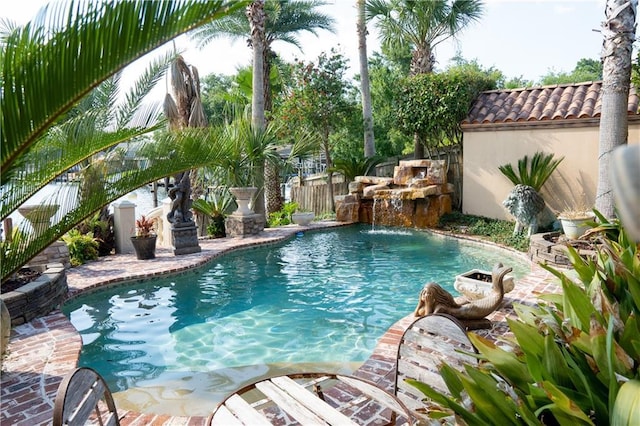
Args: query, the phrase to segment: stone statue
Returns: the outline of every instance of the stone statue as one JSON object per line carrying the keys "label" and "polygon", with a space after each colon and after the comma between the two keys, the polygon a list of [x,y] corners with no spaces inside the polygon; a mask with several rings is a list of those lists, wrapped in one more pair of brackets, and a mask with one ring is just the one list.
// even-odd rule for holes
{"label": "stone statue", "polygon": [[174,177],[174,185],[168,192],[169,198],[172,200],[171,205],[171,210],[167,215],[167,219],[171,224],[191,222],[192,218],[191,206],[192,202],[191,198],[190,171],[186,171],[176,174]]}
{"label": "stone statue", "polygon": [[515,217],[516,221],[516,225],[514,229],[514,235],[522,232],[525,227],[528,227],[528,237],[537,232],[538,224],[537,215],[544,210],[545,204],[543,199],[533,187],[525,185],[517,184],[508,196],[502,203],[509,213]]}
{"label": "stone statue", "polygon": [[438,284],[432,282],[425,285],[420,294],[418,304],[414,312],[414,316],[419,317],[437,313],[448,314],[458,319],[468,328],[486,328],[490,327],[490,322],[484,318],[493,312],[499,307],[502,302],[504,294],[503,280],[506,275],[513,270],[511,267],[504,267],[500,262],[494,266],[492,273],[492,293],[484,298],[471,301],[469,301],[464,298],[455,298]]}

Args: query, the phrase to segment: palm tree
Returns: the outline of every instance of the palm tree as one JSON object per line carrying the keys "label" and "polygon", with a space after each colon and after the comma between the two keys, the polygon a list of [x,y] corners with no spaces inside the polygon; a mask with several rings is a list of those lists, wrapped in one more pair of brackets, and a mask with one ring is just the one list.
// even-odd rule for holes
{"label": "palm tree", "polygon": [[363,115],[364,131],[364,157],[369,158],[375,156],[375,146],[374,131],[371,98],[369,74],[368,69],[367,48],[366,39],[367,33],[365,15],[365,0],[357,0],[358,15],[357,26],[360,69],[360,74],[361,92]]}
{"label": "palm tree", "polygon": [[[265,78],[262,74],[255,71],[265,69],[265,60],[264,53],[266,50],[266,18],[264,8],[264,0],[254,0],[247,8],[246,13],[251,30],[251,43],[253,50],[253,64],[252,93],[252,118],[251,123],[256,132],[262,132],[266,127],[265,116]],[[266,221],[264,198],[264,180],[265,162],[262,160],[255,163],[256,171],[255,176],[256,180],[257,194],[254,204],[254,211],[264,216]],[[268,74],[266,80],[268,80]]]}
{"label": "palm tree", "polygon": [[[263,69],[261,74],[264,100],[263,104],[264,110],[267,114],[272,110],[272,98],[270,77],[273,59],[276,55],[272,48],[274,41],[281,41],[291,44],[303,50],[296,35],[306,31],[318,36],[317,31],[321,29],[332,31],[334,22],[333,18],[316,10],[327,3],[317,0],[267,0],[263,2],[266,21],[264,25],[264,43],[261,61],[256,58],[256,53],[254,49],[254,69]],[[192,38],[198,41],[200,46],[204,46],[219,37],[244,38],[253,46],[253,39],[254,33],[251,24],[242,13],[229,14],[226,18],[212,22],[199,28],[192,33]],[[280,178],[278,169],[272,169],[273,165],[266,164],[265,173],[266,212],[271,213],[281,209],[283,202],[280,191]]]}
{"label": "palm tree", "polygon": [[603,45],[602,53],[603,67],[602,100],[599,139],[599,169],[595,205],[596,209],[606,217],[614,217],[614,203],[610,175],[610,165],[611,151],[616,147],[627,143],[628,131],[627,105],[630,85],[632,49],[635,38],[637,0],[608,0],[605,9],[606,20],[602,23]]}
{"label": "palm tree", "polygon": [[[154,114],[141,108],[134,115],[121,117],[121,126],[105,129],[91,112],[74,116],[71,111],[106,80],[132,62],[179,35],[244,6],[246,2],[217,0],[208,2],[180,0],[171,2],[70,2],[48,5],[39,19],[4,33],[0,47],[1,68],[0,129],[0,183],[1,187],[0,220],[4,219],[38,191],[66,170],[100,152],[160,128],[153,122]],[[109,202],[150,181],[215,160],[222,154],[216,142],[201,145],[202,138],[216,136],[203,132],[190,133],[163,138],[158,144],[161,152],[172,153],[155,159],[144,167],[125,167],[106,176],[104,191],[93,191],[88,197],[78,198],[74,192],[64,194],[58,193],[47,204],[60,204],[59,213],[51,226],[39,232],[22,229],[23,238],[3,241],[0,250],[1,275],[3,280],[71,228]]]}
{"label": "palm tree", "polygon": [[[367,18],[370,20],[375,19],[379,30],[382,44],[392,49],[404,49],[408,46],[412,51],[410,75],[424,74],[433,72],[435,61],[434,48],[440,43],[453,37],[472,22],[476,21],[481,17],[483,10],[483,4],[481,0],[433,0],[427,1],[405,0],[366,0]],[[415,158],[422,158],[424,154],[424,149],[421,137],[416,134],[414,140]]]}

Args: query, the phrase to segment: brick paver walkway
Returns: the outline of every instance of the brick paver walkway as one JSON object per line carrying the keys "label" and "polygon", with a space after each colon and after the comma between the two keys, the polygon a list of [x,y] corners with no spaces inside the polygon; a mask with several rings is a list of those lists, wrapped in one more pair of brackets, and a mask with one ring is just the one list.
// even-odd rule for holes
{"label": "brick paver walkway", "polygon": [[[13,329],[7,355],[3,363],[0,385],[0,400],[1,404],[0,425],[32,426],[51,423],[53,404],[59,383],[65,374],[75,368],[82,343],[79,335],[65,316],[58,310]],[[300,231],[300,227],[291,226],[266,230],[259,236],[244,238],[232,238],[200,241],[202,253],[179,256],[175,257],[169,249],[158,249],[156,259],[139,261],[132,255],[114,255],[67,271],[70,297],[99,286],[131,281],[169,273],[178,273],[198,267],[223,253],[236,248],[266,244],[284,239]],[[380,340],[371,357],[354,373],[377,383],[382,387],[392,390],[394,381],[395,358],[400,337],[413,318],[409,315],[392,326]],[[518,281],[515,289],[508,294],[501,309],[490,317],[494,322],[493,328],[480,333],[494,339],[507,331],[505,316],[515,316],[512,307],[513,302],[532,302],[538,294],[559,291],[551,274],[534,265],[531,273]],[[141,413],[119,410],[122,425],[203,425],[206,419],[202,417],[179,417]],[[334,222],[312,223],[305,231],[341,225]]]}

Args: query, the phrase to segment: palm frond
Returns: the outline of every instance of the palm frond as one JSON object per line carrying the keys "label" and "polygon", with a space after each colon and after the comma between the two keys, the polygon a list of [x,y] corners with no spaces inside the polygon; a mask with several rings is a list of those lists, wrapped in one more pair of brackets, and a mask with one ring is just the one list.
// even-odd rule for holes
{"label": "palm frond", "polygon": [[243,2],[217,0],[206,2],[184,0],[171,2],[109,2],[57,3],[49,6],[43,17],[11,32],[2,46],[2,90],[0,127],[2,127],[0,173],[8,173],[19,156],[68,110],[102,82],[131,62],[173,38],[206,22],[243,6]]}
{"label": "palm frond", "polygon": [[167,133],[155,142],[149,141],[142,144],[140,150],[149,144],[157,144],[154,150],[165,154],[142,162],[118,164],[102,176],[101,190],[81,193],[78,185],[60,185],[50,198],[43,200],[42,205],[59,205],[59,212],[53,219],[51,225],[40,233],[32,232],[28,224],[23,222],[21,230],[27,237],[8,244],[9,254],[0,266],[3,278],[9,275],[40,252],[42,248],[59,238],[76,224],[111,202],[128,193],[133,189],[168,175],[206,165],[219,163],[228,155],[228,148],[221,141],[219,133],[209,128]]}
{"label": "palm frond", "polygon": [[127,92],[124,102],[117,107],[117,112],[116,119],[117,127],[125,126],[130,123],[142,106],[144,98],[158,83],[165,75],[167,68],[171,61],[175,56],[175,52],[167,52],[166,54],[156,58],[151,62],[140,76],[135,81],[132,88]]}

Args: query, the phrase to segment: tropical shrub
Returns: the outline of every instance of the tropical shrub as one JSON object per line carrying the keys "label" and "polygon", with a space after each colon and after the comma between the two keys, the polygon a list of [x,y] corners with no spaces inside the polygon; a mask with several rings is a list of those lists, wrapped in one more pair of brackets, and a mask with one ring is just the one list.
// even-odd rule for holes
{"label": "tropical shrub", "polygon": [[383,161],[383,157],[375,156],[367,158],[361,155],[357,156],[339,157],[334,160],[332,171],[342,173],[349,182],[354,181],[355,177],[360,176],[365,176],[370,175],[371,172],[375,170],[375,166]]}
{"label": "tropical shrub", "polygon": [[522,159],[518,160],[517,172],[511,164],[507,164],[499,166],[499,170],[515,185],[521,184],[530,186],[539,192],[546,181],[564,158],[554,159],[554,154],[545,154],[541,152],[537,152],[531,157],[531,161],[529,164],[529,158],[526,154]]}
{"label": "tropical shrub", "polygon": [[[121,143],[135,140],[163,125],[158,120],[158,110],[142,101],[147,88],[154,85],[162,74],[156,60],[124,98],[125,108],[115,108],[114,103],[119,98],[118,83],[124,67],[181,34],[207,22],[244,7],[247,1],[199,1],[185,0],[168,2],[62,2],[49,4],[40,16],[24,26],[16,26],[3,33],[0,45],[1,122],[0,143],[0,220],[4,219],[60,174],[80,163],[86,164],[94,154],[107,151]],[[210,163],[225,155],[216,137],[205,130],[166,137],[159,143],[162,156],[144,164],[110,171],[108,176],[103,176],[101,190],[77,195],[58,191],[48,203],[61,205],[62,216],[41,234],[30,233],[19,241],[5,242],[9,254],[0,265],[3,280],[80,222],[112,201],[144,184],[175,173]],[[101,103],[110,106],[108,114],[95,106]]]}
{"label": "tropical shrub", "polygon": [[463,373],[445,365],[440,369],[451,395],[441,393],[424,383],[412,381],[430,400],[429,415],[435,418],[454,414],[468,425],[495,424],[554,424],[565,425],[586,424],[632,424],[640,418],[640,321],[640,256],[637,244],[629,239],[618,221],[604,223],[598,238],[597,258],[593,260],[582,258],[571,246],[567,247],[577,280],[567,273],[543,266],[558,278],[563,290],[561,294],[543,295],[539,306],[515,305],[518,320],[507,320],[514,337],[498,345],[473,333],[468,335],[479,352],[478,358],[485,361],[477,366],[467,366]]}
{"label": "tropical shrub", "polygon": [[225,188],[211,192],[206,198],[195,199],[192,206],[195,211],[209,217],[209,222],[207,226],[207,235],[218,238],[227,236],[224,221],[226,216],[235,205],[234,199],[230,192]]}
{"label": "tropical shrub", "polygon": [[269,215],[268,226],[271,227],[275,227],[288,225],[292,223],[291,218],[292,214],[297,211],[298,207],[298,203],[294,202],[288,202],[284,204],[282,209]]}
{"label": "tropical shrub", "polygon": [[83,234],[75,228],[66,233],[62,238],[68,248],[70,256],[70,261],[72,266],[78,266],[92,260],[96,260],[98,257],[98,249],[99,245],[97,240],[94,238],[92,233]]}

